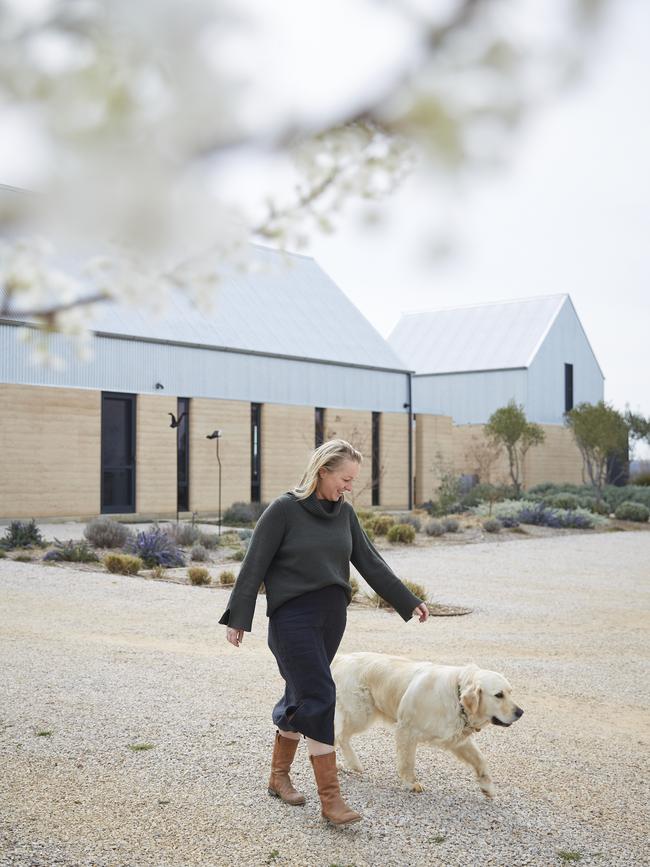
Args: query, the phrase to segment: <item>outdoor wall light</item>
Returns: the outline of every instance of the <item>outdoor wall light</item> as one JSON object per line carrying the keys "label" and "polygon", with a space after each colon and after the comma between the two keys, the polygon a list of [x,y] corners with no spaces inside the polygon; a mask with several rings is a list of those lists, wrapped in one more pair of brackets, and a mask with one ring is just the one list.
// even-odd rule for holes
{"label": "outdoor wall light", "polygon": [[222,436],[222,430],[214,430],[211,435],[206,435],[206,438],[212,440],[213,438],[216,442],[216,454],[218,465],[218,506],[219,510],[218,527],[218,535],[221,535],[222,514],[221,503],[221,462],[219,452],[219,441]]}
{"label": "outdoor wall light", "polygon": [[156,390],[162,390],[164,389],[164,385],[162,383],[158,382],[156,382],[155,387]]}

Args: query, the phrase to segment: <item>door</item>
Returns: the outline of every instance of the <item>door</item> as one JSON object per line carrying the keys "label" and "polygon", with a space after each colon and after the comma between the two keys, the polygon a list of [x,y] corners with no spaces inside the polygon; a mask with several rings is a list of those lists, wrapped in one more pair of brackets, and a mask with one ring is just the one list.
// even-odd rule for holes
{"label": "door", "polygon": [[101,513],[135,513],[135,395],[112,393],[102,393],[101,473]]}

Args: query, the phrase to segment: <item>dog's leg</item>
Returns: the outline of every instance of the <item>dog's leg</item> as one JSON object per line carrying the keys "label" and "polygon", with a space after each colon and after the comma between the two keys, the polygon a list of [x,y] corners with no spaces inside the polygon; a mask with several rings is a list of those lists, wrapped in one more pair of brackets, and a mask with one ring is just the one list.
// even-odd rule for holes
{"label": "dog's leg", "polygon": [[478,748],[472,741],[468,739],[464,743],[450,748],[453,753],[462,761],[468,764],[474,769],[480,789],[486,797],[493,798],[495,794],[495,787],[490,777],[484,757]]}
{"label": "dog's leg", "polygon": [[396,728],[396,740],[398,773],[400,777],[413,792],[423,792],[425,787],[416,779],[415,770],[415,757],[417,745],[417,740],[413,738],[410,728],[398,724]]}
{"label": "dog's leg", "polygon": [[358,757],[350,742],[350,737],[356,733],[351,727],[347,718],[348,717],[341,713],[337,709],[335,717],[335,747],[342,753],[344,761],[344,765],[338,765],[339,770],[349,770],[360,773],[363,769]]}

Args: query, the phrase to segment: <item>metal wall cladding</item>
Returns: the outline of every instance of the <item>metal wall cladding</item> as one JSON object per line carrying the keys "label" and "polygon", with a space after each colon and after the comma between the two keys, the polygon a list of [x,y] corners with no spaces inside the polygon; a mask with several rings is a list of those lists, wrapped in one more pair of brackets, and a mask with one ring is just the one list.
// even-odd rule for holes
{"label": "metal wall cladding", "polygon": [[604,399],[604,378],[594,353],[570,300],[562,308],[528,369],[528,393],[527,410],[529,418],[540,423],[563,423],[565,407],[565,364],[573,364],[573,400],[574,406],[582,402],[595,403]]}
{"label": "metal wall cladding", "polygon": [[[395,412],[404,412],[404,404],[408,399],[408,377],[406,373],[332,364],[315,361],[267,356],[112,337],[94,336],[91,342],[92,358],[87,361],[77,360],[72,343],[65,336],[53,334],[47,338],[49,351],[62,359],[62,369],[32,364],[32,347],[16,340],[18,328],[0,323],[0,382],[83,388],[132,393],[164,393],[188,397],[197,397]],[[164,392],[156,388],[156,383],[162,384]]]}
{"label": "metal wall cladding", "polygon": [[413,377],[413,406],[414,412],[451,416],[455,424],[485,423],[496,409],[506,405],[512,399],[525,406],[527,399],[527,370],[486,371]]}

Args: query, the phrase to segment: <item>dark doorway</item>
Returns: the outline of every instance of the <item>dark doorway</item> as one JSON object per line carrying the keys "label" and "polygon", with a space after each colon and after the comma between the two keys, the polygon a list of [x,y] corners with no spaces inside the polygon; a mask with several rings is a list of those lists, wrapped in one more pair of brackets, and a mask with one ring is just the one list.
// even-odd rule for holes
{"label": "dark doorway", "polygon": [[113,393],[102,393],[101,434],[101,513],[135,513],[135,444],[136,440],[135,419],[136,395]]}
{"label": "dark doorway", "polygon": [[565,412],[569,412],[574,407],[573,386],[573,364],[565,363],[564,367],[565,375]]}
{"label": "dark doorway", "polygon": [[251,405],[251,502],[260,502],[261,488],[261,404],[253,403]]}
{"label": "dark doorway", "polygon": [[189,423],[190,399],[178,397],[177,402],[177,418],[180,420],[177,429],[177,511],[189,511]]}
{"label": "dark doorway", "polygon": [[372,416],[372,505],[377,507],[380,503],[380,474],[381,470],[380,465],[380,421],[381,413],[373,411]]}
{"label": "dark doorway", "polygon": [[315,410],[315,448],[317,448],[324,443],[324,415],[325,411],[324,408],[317,407]]}

